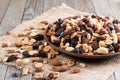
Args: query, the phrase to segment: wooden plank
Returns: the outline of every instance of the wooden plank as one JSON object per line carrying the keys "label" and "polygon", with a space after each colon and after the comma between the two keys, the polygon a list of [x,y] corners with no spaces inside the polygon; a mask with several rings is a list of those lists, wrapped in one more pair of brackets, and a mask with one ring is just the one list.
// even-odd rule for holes
{"label": "wooden plank", "polygon": [[0,80],[4,80],[6,74],[7,68],[7,66],[3,64],[0,63]]}
{"label": "wooden plank", "polygon": [[56,7],[60,5],[60,0],[51,0],[53,1],[49,0],[44,0],[43,12],[44,12],[52,8],[52,7]]}
{"label": "wooden plank", "polygon": [[31,74],[24,76],[12,77],[12,76],[14,73],[21,74],[21,71],[20,71],[16,68],[9,66],[8,65],[8,69],[5,77],[4,80],[31,80],[32,76],[32,74]]}
{"label": "wooden plank", "polygon": [[63,3],[65,3],[69,6],[73,8],[84,12],[95,13],[95,11],[92,0],[62,0],[61,3],[65,2]]}
{"label": "wooden plank", "polygon": [[11,0],[1,0],[0,3],[0,24],[2,20],[8,7]]}
{"label": "wooden plank", "polygon": [[116,18],[120,19],[119,13],[120,15],[120,10],[118,6],[118,2],[119,4],[120,2],[119,0],[93,0],[94,6],[95,6],[95,10],[97,14],[98,15],[102,15],[107,16],[118,17]]}
{"label": "wooden plank", "polygon": [[120,80],[120,68],[118,69],[117,70],[114,74],[116,80]]}
{"label": "wooden plank", "polygon": [[4,18],[1,23],[0,30],[0,36],[4,34],[5,32],[10,30],[16,26],[16,25],[20,23],[23,15],[24,10],[26,3],[27,0],[12,0],[6,13]]}
{"label": "wooden plank", "polygon": [[26,5],[25,12],[23,17],[23,21],[30,20],[36,17],[37,16],[38,16],[42,13],[43,1],[44,0],[28,0]]}
{"label": "wooden plank", "polygon": [[116,80],[114,76],[115,75],[111,75],[107,80]]}

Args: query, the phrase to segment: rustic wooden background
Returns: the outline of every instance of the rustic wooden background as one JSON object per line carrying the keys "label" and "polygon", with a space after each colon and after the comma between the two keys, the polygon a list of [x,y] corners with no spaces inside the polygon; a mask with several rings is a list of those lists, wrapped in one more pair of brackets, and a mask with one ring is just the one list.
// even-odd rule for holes
{"label": "rustic wooden background", "polygon": [[[98,15],[111,16],[116,17],[120,19],[120,0],[0,0],[0,36],[2,36],[5,32],[10,30],[14,28],[17,25],[23,21],[31,20],[32,19],[46,11],[51,8],[54,7],[61,5],[63,2],[72,7],[78,10],[83,11],[84,11],[97,14]],[[23,77],[13,78],[10,76],[14,73],[17,72],[19,72],[17,69],[12,67],[1,64],[0,65],[0,80],[34,80],[31,74]],[[108,78],[107,80],[120,80],[120,69],[119,69]]]}

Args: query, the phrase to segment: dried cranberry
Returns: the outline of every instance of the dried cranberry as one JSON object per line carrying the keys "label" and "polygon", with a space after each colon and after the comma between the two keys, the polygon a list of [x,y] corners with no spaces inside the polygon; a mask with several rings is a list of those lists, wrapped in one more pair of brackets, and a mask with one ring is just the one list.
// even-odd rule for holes
{"label": "dried cranberry", "polygon": [[44,36],[42,34],[38,34],[32,38],[36,39],[35,40],[39,41],[44,39]]}
{"label": "dried cranberry", "polygon": [[41,50],[39,50],[39,56],[42,57],[47,57],[47,54]]}
{"label": "dried cranberry", "polygon": [[84,50],[81,48],[76,48],[71,52],[77,53],[75,54],[80,54],[84,53]]}
{"label": "dried cranberry", "polygon": [[30,57],[29,53],[27,52],[29,51],[26,51],[22,52],[22,54],[25,58]]}
{"label": "dried cranberry", "polygon": [[56,37],[57,36],[61,36],[60,35],[63,31],[65,29],[61,28],[59,29],[55,32]]}
{"label": "dried cranberry", "polygon": [[10,62],[16,60],[18,58],[14,55],[10,55],[12,56],[9,56],[6,62]]}
{"label": "dried cranberry", "polygon": [[111,23],[109,21],[107,25],[110,27],[110,30],[114,30],[114,25]]}
{"label": "dried cranberry", "polygon": [[114,47],[115,46],[111,45],[106,46],[111,50],[109,51],[114,51]]}

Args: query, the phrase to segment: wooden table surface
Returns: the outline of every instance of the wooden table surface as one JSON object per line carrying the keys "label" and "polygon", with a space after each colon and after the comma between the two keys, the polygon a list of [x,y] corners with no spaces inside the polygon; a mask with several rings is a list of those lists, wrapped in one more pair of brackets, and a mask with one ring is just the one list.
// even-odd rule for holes
{"label": "wooden table surface", "polygon": [[[52,8],[53,7],[59,6],[63,2],[77,10],[84,11],[92,13],[99,15],[109,16],[118,17],[116,18],[120,19],[120,0],[0,0],[0,36],[2,36],[5,32],[10,30],[14,28],[17,25],[23,21],[30,20],[41,14],[46,11]],[[1,64],[0,65],[0,80],[35,80],[31,77],[33,76],[30,74],[26,76],[16,78],[12,78],[11,75],[16,72],[19,72],[16,68],[8,66]],[[108,78],[107,80],[120,80],[120,69],[119,69]]]}

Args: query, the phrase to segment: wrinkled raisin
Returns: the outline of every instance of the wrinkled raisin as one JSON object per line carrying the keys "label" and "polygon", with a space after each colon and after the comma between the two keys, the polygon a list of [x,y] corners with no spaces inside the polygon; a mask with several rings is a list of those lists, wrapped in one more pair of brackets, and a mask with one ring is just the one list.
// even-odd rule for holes
{"label": "wrinkled raisin", "polygon": [[36,39],[35,40],[39,41],[44,39],[44,36],[42,34],[38,34],[32,38]]}
{"label": "wrinkled raisin", "polygon": [[60,24],[64,23],[63,22],[63,21],[60,17],[58,20],[59,25]]}
{"label": "wrinkled raisin", "polygon": [[114,25],[111,23],[109,21],[107,25],[110,27],[110,30],[114,30]]}
{"label": "wrinkled raisin", "polygon": [[55,32],[56,37],[57,36],[61,36],[60,35],[63,31],[65,29],[61,28],[59,29]]}
{"label": "wrinkled raisin", "polygon": [[88,23],[89,21],[87,18],[83,18],[82,20],[83,22]]}
{"label": "wrinkled raisin", "polygon": [[71,42],[71,46],[75,47],[77,45],[78,41],[78,39],[77,38],[73,38],[73,40],[72,38],[70,44]]}
{"label": "wrinkled raisin", "polygon": [[96,18],[96,16],[94,15],[90,16],[93,18]]}
{"label": "wrinkled raisin", "polygon": [[92,45],[91,45],[93,49],[94,50],[98,49],[99,45],[98,47],[99,43],[99,40],[94,40],[96,41],[93,41]]}
{"label": "wrinkled raisin", "polygon": [[15,55],[10,55],[12,56],[9,56],[6,62],[10,62],[16,60],[17,59]]}
{"label": "wrinkled raisin", "polygon": [[39,45],[43,43],[41,42],[36,42],[32,44],[33,49],[38,49]]}
{"label": "wrinkled raisin", "polygon": [[39,56],[42,57],[47,57],[47,54],[41,50],[39,50]]}
{"label": "wrinkled raisin", "polygon": [[87,43],[87,33],[86,32],[82,34],[81,37],[81,44],[86,43]]}
{"label": "wrinkled raisin", "polygon": [[30,57],[29,53],[27,52],[29,51],[26,51],[22,52],[22,54],[25,58]]}
{"label": "wrinkled raisin", "polygon": [[114,47],[115,46],[111,45],[106,46],[111,50],[109,51],[114,51]]}
{"label": "wrinkled raisin", "polygon": [[114,21],[113,19],[113,24],[118,24],[119,21],[116,19]]}
{"label": "wrinkled raisin", "polygon": [[71,52],[77,53],[75,54],[80,54],[84,53],[84,50],[81,48],[76,48]]}

